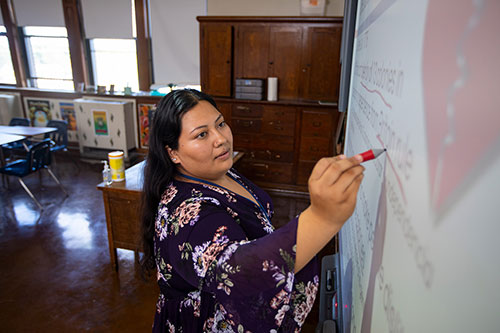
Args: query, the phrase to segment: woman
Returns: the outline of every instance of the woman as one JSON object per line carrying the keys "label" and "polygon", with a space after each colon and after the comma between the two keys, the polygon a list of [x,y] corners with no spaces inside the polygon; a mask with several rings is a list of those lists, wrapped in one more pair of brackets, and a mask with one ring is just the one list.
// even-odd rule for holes
{"label": "woman", "polygon": [[156,269],[161,292],[158,300],[153,331],[158,332],[290,332],[299,331],[314,302],[318,286],[317,266],[314,257],[337,232],[353,211],[359,186],[363,176],[360,155],[349,159],[343,156],[321,159],[314,168],[309,181],[311,204],[302,214],[275,232],[271,224],[273,209],[269,196],[232,168],[232,133],[212,99],[203,93],[193,90],[176,90],[164,97],[158,104],[152,123],[144,180],[143,207],[143,267],[147,272]]}

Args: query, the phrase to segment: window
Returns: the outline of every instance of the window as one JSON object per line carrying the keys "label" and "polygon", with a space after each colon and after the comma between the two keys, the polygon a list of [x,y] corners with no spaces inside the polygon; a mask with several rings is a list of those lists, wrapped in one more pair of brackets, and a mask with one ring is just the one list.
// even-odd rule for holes
{"label": "window", "polygon": [[6,33],[6,28],[0,24],[0,83],[7,84],[16,84],[16,80],[12,62],[8,40]]}
{"label": "window", "polygon": [[29,71],[28,78],[31,86],[39,88],[54,89],[73,90],[74,89],[69,47],[66,28],[62,27],[44,27],[26,26],[24,30],[26,49]]}
{"label": "window", "polygon": [[135,39],[118,39],[96,38],[90,40],[90,48],[93,68],[93,72],[95,85],[101,85],[109,87],[110,83],[115,85],[115,91],[122,91],[127,86],[132,88],[132,90],[137,92],[139,90],[136,45]]}

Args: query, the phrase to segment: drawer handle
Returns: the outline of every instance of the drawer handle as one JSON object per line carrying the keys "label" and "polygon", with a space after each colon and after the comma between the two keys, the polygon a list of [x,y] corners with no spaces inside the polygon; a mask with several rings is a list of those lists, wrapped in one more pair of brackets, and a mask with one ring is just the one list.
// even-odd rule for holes
{"label": "drawer handle", "polygon": [[265,177],[265,174],[261,173],[256,173],[255,175],[258,177]]}
{"label": "drawer handle", "polygon": [[275,157],[276,159],[280,159],[281,157],[281,155],[280,154],[276,154]]}
{"label": "drawer handle", "polygon": [[253,125],[253,121],[243,121],[245,122],[241,122],[242,127],[246,127],[247,128],[252,126]]}
{"label": "drawer handle", "polygon": [[250,143],[251,140],[247,138],[242,138],[242,141],[246,143]]}
{"label": "drawer handle", "polygon": [[280,126],[275,126],[274,129],[276,130],[280,130],[281,132],[284,128]]}
{"label": "drawer handle", "polygon": [[256,167],[264,167],[266,170],[270,167],[266,164],[260,163],[254,163],[253,166]]}
{"label": "drawer handle", "polygon": [[244,111],[248,111],[246,112],[250,111],[250,108],[249,107],[241,106],[240,106],[235,107],[239,110]]}
{"label": "drawer handle", "polygon": [[315,122],[317,121],[313,122],[313,126],[316,127],[320,127],[322,124],[322,122],[318,121],[320,122]]}

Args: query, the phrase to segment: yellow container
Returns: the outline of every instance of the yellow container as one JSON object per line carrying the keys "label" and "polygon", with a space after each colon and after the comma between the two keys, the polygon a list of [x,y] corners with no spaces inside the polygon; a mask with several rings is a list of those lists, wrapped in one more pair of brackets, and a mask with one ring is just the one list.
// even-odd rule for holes
{"label": "yellow container", "polygon": [[112,178],[113,182],[120,182],[125,180],[124,156],[124,153],[121,151],[114,151],[109,153],[108,154],[109,164],[110,166]]}

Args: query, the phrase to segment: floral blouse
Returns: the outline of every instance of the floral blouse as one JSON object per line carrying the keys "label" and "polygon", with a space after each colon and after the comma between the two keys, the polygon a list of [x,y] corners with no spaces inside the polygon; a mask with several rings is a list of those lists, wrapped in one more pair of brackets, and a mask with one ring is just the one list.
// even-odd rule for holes
{"label": "floral blouse", "polygon": [[[317,262],[313,260],[298,273],[294,275],[296,237],[298,217],[276,231],[258,206],[247,198],[221,188],[209,185],[174,180],[166,189],[159,204],[155,225],[154,245],[158,284],[161,292],[157,302],[153,332],[298,332],[313,305],[318,288]],[[232,169],[227,173],[257,197],[269,217],[273,214],[271,199],[267,194]]]}

